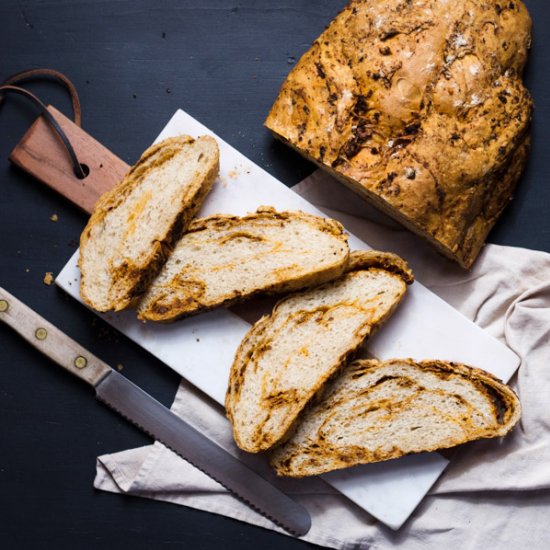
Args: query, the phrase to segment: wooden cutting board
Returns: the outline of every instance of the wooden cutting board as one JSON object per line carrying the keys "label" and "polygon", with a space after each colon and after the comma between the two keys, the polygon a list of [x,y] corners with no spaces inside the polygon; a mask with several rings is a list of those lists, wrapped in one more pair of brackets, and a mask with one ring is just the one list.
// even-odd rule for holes
{"label": "wooden cutting board", "polygon": [[[368,352],[381,359],[404,356],[419,359],[436,357],[475,365],[508,380],[519,365],[519,358],[510,350],[470,321],[417,281],[411,287],[404,302],[383,329],[368,344]],[[105,320],[164,362],[223,406],[229,371],[235,351],[251,325],[232,311],[221,309],[169,325],[138,322],[132,312],[102,315]],[[56,111],[52,109],[77,146],[77,153],[90,168],[90,175],[84,180],[76,180],[65,153],[45,123],[39,118],[10,157],[15,162],[89,213],[100,194],[115,185],[128,169],[127,165]],[[425,453],[376,464],[366,465],[325,475],[324,479],[347,497],[391,528],[397,529],[405,522],[448,464],[448,460],[436,453]],[[184,133],[194,136],[209,134],[216,138],[220,146],[220,176],[199,214],[227,213],[241,215],[267,204],[280,209],[299,210],[322,215],[320,211],[245,157],[197,121],[182,111],[177,111],[156,140]],[[57,284],[80,302],[77,251],[56,279]],[[349,241],[351,249],[370,248],[351,234]]]}
{"label": "wooden cutting board", "polygon": [[68,154],[58,135],[53,131],[43,117],[37,118],[10,155],[10,160],[18,166],[65,197],[91,215],[95,204],[101,195],[112,188],[121,180],[128,170],[129,166],[51,105],[48,109],[63,129],[74,148],[81,164],[85,164],[90,174],[84,179],[78,179],[73,172],[73,167]]}

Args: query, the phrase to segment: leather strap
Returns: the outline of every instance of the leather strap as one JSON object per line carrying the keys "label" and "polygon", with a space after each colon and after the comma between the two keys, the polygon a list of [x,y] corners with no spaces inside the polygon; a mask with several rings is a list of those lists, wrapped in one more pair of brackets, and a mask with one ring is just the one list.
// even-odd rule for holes
{"label": "leather strap", "polygon": [[[47,68],[37,68],[16,73],[7,78],[1,85],[15,85],[39,78],[47,77],[51,77],[61,83],[66,88],[70,95],[73,109],[73,121],[81,128],[81,109],[80,100],[75,86],[64,74],[56,70]],[[4,98],[0,94],[0,106],[2,103]]]}
{"label": "leather strap", "polygon": [[5,94],[12,93],[22,96],[31,101],[40,111],[43,116],[54,131],[58,134],[64,145],[71,159],[73,166],[73,170],[77,178],[84,179],[88,174],[83,164],[79,162],[76,153],[67,136],[59,124],[43,102],[39,98],[29,91],[15,84],[27,81],[37,77],[48,76],[53,77],[62,83],[67,89],[71,97],[75,122],[79,127],[81,124],[81,110],[79,98],[75,87],[71,81],[63,74],[52,69],[35,69],[24,71],[11,76],[0,86],[0,106],[2,106]]}

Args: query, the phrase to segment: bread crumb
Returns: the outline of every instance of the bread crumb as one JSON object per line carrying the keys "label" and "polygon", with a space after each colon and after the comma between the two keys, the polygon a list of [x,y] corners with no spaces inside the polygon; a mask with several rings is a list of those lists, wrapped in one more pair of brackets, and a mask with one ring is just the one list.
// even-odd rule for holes
{"label": "bread crumb", "polygon": [[124,368],[124,366],[123,365],[119,363],[119,364],[116,365],[116,367],[118,371],[122,371]]}
{"label": "bread crumb", "polygon": [[43,282],[47,285],[51,285],[54,280],[53,273],[51,272],[46,272],[44,276]]}
{"label": "bread crumb", "polygon": [[58,220],[59,219],[57,214],[55,213],[50,216],[50,220],[53,222],[57,222]]}
{"label": "bread crumb", "polygon": [[228,176],[233,179],[237,178],[238,174],[237,170],[233,169],[228,172]]}

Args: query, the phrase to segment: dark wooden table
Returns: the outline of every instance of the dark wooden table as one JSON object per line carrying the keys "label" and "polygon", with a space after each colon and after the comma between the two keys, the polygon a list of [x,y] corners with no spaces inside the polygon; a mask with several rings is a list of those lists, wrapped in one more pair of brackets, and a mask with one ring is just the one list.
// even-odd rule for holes
{"label": "dark wooden table", "polygon": [[[227,1],[217,0],[125,0],[98,2],[91,0],[3,0],[0,6],[0,79],[23,69],[42,66],[60,69],[73,79],[82,97],[84,128],[127,162],[133,164],[178,107],[185,109],[243,153],[290,186],[311,172],[314,167],[271,138],[262,123],[283,79],[312,41],[346,2],[339,0],[275,2],[268,0]],[[94,400],[90,389],[55,367],[8,329],[0,326],[0,541],[3,548],[228,548],[307,548],[308,544],[216,515],[177,506],[94,491],[95,456],[151,443],[147,437]],[[75,208],[8,163],[8,154],[36,116],[27,105],[10,98],[0,114],[0,235],[1,241],[0,284],[112,365],[122,364],[126,375],[168,405],[174,396],[179,377],[59,290],[42,282],[45,272],[58,273],[76,247],[87,218]],[[490,236],[490,242],[550,251],[550,94],[548,68],[550,45],[550,4],[535,0],[526,0],[534,20],[534,46],[526,77],[536,105],[531,159],[512,204]],[[62,90],[46,82],[31,86],[44,99],[69,113],[69,101]],[[49,220],[55,212],[58,222]]]}

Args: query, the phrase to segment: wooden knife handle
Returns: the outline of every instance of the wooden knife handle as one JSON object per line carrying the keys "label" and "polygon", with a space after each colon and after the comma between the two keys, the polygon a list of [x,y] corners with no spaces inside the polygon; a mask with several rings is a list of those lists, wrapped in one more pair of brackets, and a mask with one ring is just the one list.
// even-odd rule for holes
{"label": "wooden knife handle", "polygon": [[106,364],[85,349],[49,322],[5,290],[0,287],[0,320],[10,326],[32,345],[48,357],[70,372],[93,386],[97,385],[112,369]]}

